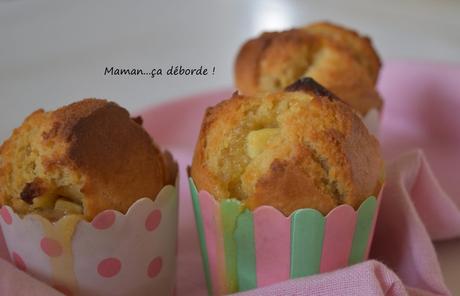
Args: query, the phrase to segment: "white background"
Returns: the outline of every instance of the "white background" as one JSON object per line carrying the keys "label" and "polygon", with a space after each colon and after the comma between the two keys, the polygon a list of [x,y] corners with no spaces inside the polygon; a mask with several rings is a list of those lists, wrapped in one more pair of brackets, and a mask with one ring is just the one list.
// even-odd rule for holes
{"label": "white background", "polygon": [[[53,1],[0,1],[0,140],[8,136],[13,128],[19,125],[25,116],[38,108],[50,109],[86,97],[109,98],[134,111],[153,104],[187,95],[232,85],[232,69],[234,56],[243,41],[265,30],[277,30],[318,20],[330,20],[353,27],[371,36],[383,60],[396,59],[427,60],[454,63],[460,62],[460,2],[444,0],[362,1],[269,1],[222,0],[206,1],[86,1],[75,2]],[[140,68],[147,70],[172,65],[216,67],[215,74],[202,77],[117,77],[103,76],[105,67]],[[460,270],[460,241],[436,244],[447,283],[455,294],[460,294],[460,282],[457,277]]]}

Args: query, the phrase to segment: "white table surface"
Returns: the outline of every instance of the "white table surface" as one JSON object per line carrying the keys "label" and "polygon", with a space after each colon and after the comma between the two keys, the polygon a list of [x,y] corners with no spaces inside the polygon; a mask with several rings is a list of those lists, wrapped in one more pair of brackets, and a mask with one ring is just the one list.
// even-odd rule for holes
{"label": "white table surface", "polygon": [[[173,98],[232,85],[232,67],[235,54],[243,41],[265,30],[277,30],[318,20],[330,20],[356,28],[371,36],[383,59],[413,59],[460,63],[460,1],[449,0],[368,1],[364,0],[342,1],[247,1],[243,0],[177,1],[93,1],[65,2],[60,0],[34,1],[0,1],[0,139],[7,137],[13,128],[19,125],[25,116],[38,108],[50,109],[86,97],[103,97],[116,101],[132,111]],[[152,69],[171,65],[215,67],[215,74],[202,77],[126,77],[104,76],[105,67]],[[446,280],[454,295],[460,294],[460,240],[435,244]]]}

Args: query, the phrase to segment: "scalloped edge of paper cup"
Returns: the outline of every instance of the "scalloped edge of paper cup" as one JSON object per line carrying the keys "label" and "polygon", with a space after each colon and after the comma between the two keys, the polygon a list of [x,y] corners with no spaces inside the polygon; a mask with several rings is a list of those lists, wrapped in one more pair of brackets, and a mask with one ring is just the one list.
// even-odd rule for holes
{"label": "scalloped edge of paper cup", "polygon": [[0,224],[11,260],[18,268],[49,284],[66,295],[134,295],[147,294],[155,291],[162,295],[172,295],[175,283],[178,210],[178,189],[176,180],[176,186],[170,185],[163,187],[154,200],[142,198],[133,203],[125,214],[115,210],[106,210],[98,214],[91,222],[70,218],[65,222],[65,217],[54,223],[36,214],[30,214],[20,217],[8,206],[3,206],[0,210]]}
{"label": "scalloped edge of paper cup", "polygon": [[189,182],[208,290],[208,294],[217,295],[247,290],[272,284],[289,279],[327,272],[363,261],[367,258],[377,216],[382,190],[377,198],[373,196],[368,197],[357,210],[348,205],[341,205],[335,208],[325,216],[315,209],[298,209],[287,217],[274,207],[262,205],[253,211],[244,208],[241,202],[235,199],[229,199],[218,202],[212,195],[205,191],[198,192],[193,180],[189,177]]}

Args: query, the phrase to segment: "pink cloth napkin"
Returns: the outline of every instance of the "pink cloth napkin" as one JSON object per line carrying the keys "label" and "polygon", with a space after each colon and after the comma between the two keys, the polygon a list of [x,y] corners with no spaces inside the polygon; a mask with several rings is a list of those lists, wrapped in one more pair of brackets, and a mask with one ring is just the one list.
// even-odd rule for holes
{"label": "pink cloth napkin", "polygon": [[40,281],[17,269],[8,262],[6,260],[0,259],[0,295],[16,296],[25,296],[23,295],[32,296],[62,296],[63,294],[53,289],[44,283]]}
{"label": "pink cloth napkin", "polygon": [[[432,241],[460,237],[460,188],[456,168],[460,167],[460,120],[456,113],[460,108],[460,67],[441,65],[401,62],[391,62],[385,64],[379,86],[385,100],[385,109],[381,131],[382,146],[387,163],[387,180],[371,253],[372,260],[330,273],[292,280],[246,292],[242,295],[451,295],[444,283]],[[171,150],[180,164],[181,171],[178,274],[176,295],[205,295],[206,291],[191,204],[186,183],[185,167],[189,164],[202,116],[206,107],[228,97],[231,91],[227,90],[194,97],[160,106],[142,112],[145,126],[162,146]],[[0,295],[60,295],[46,285],[32,278],[0,259]],[[0,256],[7,256],[0,243]]]}

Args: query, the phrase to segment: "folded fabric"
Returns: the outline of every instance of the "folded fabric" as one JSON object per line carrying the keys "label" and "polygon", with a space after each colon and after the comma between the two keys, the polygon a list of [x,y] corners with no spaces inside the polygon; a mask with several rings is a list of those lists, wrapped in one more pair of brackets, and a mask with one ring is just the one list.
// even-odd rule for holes
{"label": "folded fabric", "polygon": [[21,296],[25,295],[30,296],[62,296],[63,294],[54,289],[42,282],[21,271],[3,259],[0,259],[0,295],[16,296]]}
{"label": "folded fabric", "polygon": [[344,296],[369,295],[387,295],[402,296],[408,294],[403,284],[396,274],[383,264],[374,260],[370,260],[365,262],[343,269],[334,272],[317,275],[305,278],[301,278],[292,280],[251,291],[235,294],[233,295],[244,296],[285,295],[294,296],[321,295],[340,295]]}
{"label": "folded fabric", "polygon": [[384,261],[391,269],[395,271],[406,285],[419,288],[435,295],[450,295],[444,283],[434,247],[430,239],[450,238],[458,235],[460,230],[460,213],[451,199],[443,192],[433,174],[422,152],[418,150],[403,156],[389,166],[387,170],[387,184],[381,206],[381,210],[371,253],[371,258]]}

